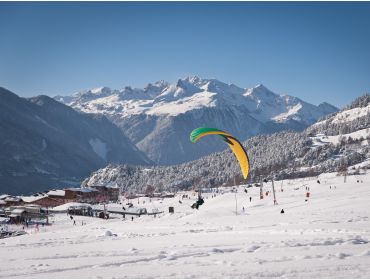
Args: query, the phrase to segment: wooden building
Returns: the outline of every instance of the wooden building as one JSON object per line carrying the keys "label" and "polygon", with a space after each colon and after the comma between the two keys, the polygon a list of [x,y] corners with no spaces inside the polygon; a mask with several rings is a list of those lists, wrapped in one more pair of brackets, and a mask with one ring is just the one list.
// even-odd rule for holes
{"label": "wooden building", "polygon": [[90,188],[73,188],[65,189],[65,201],[68,202],[78,202],[95,203],[99,202],[98,199],[99,192],[97,189],[89,187]]}
{"label": "wooden building", "polygon": [[5,206],[3,203],[3,207],[7,207],[12,206],[20,205],[24,204],[23,200],[19,197],[13,196],[8,195],[10,196],[6,196],[3,200],[2,198],[2,201],[5,202]]}
{"label": "wooden building", "polygon": [[120,191],[119,187],[115,187],[99,185],[95,185],[97,186],[91,186],[91,188],[98,190],[98,199],[97,197],[98,202],[109,202],[107,201],[117,202],[119,198],[119,195]]}
{"label": "wooden building", "polygon": [[41,206],[46,207],[55,207],[64,204],[64,201],[59,200],[52,198],[45,194],[44,195],[26,196],[21,197],[21,198],[25,205],[32,204]]}
{"label": "wooden building", "polygon": [[62,204],[66,203],[65,190],[51,190],[46,193],[48,196],[49,197],[56,200],[61,202],[61,204]]}

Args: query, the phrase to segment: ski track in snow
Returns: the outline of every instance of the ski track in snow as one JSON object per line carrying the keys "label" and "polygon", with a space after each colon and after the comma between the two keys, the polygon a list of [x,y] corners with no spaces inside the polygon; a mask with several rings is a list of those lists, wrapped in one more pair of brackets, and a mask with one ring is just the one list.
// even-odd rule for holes
{"label": "ski track in snow", "polygon": [[[278,278],[370,278],[370,210],[368,206],[370,175],[362,176],[364,183],[356,183],[356,176],[348,176],[347,183],[343,183],[343,178],[327,173],[321,181],[326,183],[317,184],[316,179],[300,179],[284,182],[284,192],[277,191],[278,206],[273,206],[272,193],[261,201],[259,197],[259,188],[249,188],[246,195],[241,186],[237,194],[239,215],[235,215],[235,200],[234,193],[219,194],[212,198],[210,194],[204,194],[205,202],[198,211],[191,209],[189,205],[197,198],[190,191],[191,199],[184,199],[182,204],[178,203],[180,196],[159,201],[147,199],[143,206],[143,197],[139,206],[163,209],[165,213],[156,218],[145,216],[131,220],[129,216],[125,221],[119,216],[112,215],[112,219],[104,220],[95,218],[74,216],[78,226],[73,226],[67,214],[56,214],[53,226],[40,227],[40,232],[36,233],[33,229],[28,229],[29,234],[0,240],[0,278]],[[311,196],[308,202],[304,201],[305,190],[304,183],[310,187]],[[167,214],[168,206],[175,206],[175,214]],[[269,182],[263,190],[272,190]],[[281,207],[285,209],[285,214],[280,214]],[[329,189],[330,185],[335,185],[337,189]],[[108,230],[113,234],[109,236],[105,234]],[[85,221],[86,225],[81,226],[81,221]],[[253,196],[251,204],[248,197]]]}

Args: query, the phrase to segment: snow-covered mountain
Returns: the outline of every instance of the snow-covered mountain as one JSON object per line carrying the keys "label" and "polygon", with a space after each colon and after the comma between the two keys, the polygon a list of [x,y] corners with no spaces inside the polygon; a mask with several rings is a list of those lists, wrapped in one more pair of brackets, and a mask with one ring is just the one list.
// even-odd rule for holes
{"label": "snow-covered mountain", "polygon": [[[273,174],[278,178],[287,178],[313,176],[325,172],[337,172],[351,166],[350,172],[359,172],[359,168],[370,168],[370,110],[365,114],[361,113],[370,105],[370,95],[365,95],[340,112],[331,115],[327,119],[314,124],[302,132],[281,132],[270,135],[260,135],[249,139],[243,143],[250,158],[250,180],[258,181],[261,176],[269,176]],[[238,182],[242,181],[240,169],[238,163],[230,149],[224,144],[224,151],[212,154],[191,162],[165,167],[135,167],[124,165],[110,165],[95,172],[83,182],[83,186],[88,186],[96,184],[116,184],[126,191],[143,191],[148,184],[160,189],[186,189],[200,186],[207,187],[230,185],[234,183],[234,178]],[[219,142],[210,139],[204,143]],[[341,118],[341,125],[336,123]],[[347,120],[341,117],[347,115]],[[329,129],[326,135],[325,129]]]}
{"label": "snow-covered mountain", "polygon": [[126,87],[122,90],[113,90],[106,87],[80,92],[68,97],[57,96],[55,99],[83,112],[103,114],[120,127],[129,138],[152,160],[158,164],[174,164],[196,159],[200,157],[223,149],[222,143],[200,143],[194,147],[189,141],[189,134],[195,127],[206,126],[215,127],[226,130],[242,140],[246,139],[259,134],[265,134],[288,129],[301,131],[325,115],[338,111],[336,107],[326,103],[316,106],[303,101],[298,98],[287,95],[277,95],[262,85],[249,89],[239,87],[233,84],[227,84],[215,79],[202,79],[196,76],[178,80],[174,85],[161,81],[148,85],[143,89]]}
{"label": "snow-covered mountain", "polygon": [[0,192],[5,192],[13,194],[25,193],[43,190],[58,186],[77,184],[92,171],[111,163],[148,164],[152,162],[142,154],[121,131],[104,116],[81,113],[46,96],[39,96],[28,99],[22,98],[4,88],[0,88]]}
{"label": "snow-covered mountain", "polygon": [[332,135],[345,134],[357,131],[363,129],[368,129],[370,126],[370,94],[366,94],[356,99],[353,103],[334,114],[330,114],[325,117],[321,120],[313,125],[308,130],[311,134],[324,133],[328,135]]}

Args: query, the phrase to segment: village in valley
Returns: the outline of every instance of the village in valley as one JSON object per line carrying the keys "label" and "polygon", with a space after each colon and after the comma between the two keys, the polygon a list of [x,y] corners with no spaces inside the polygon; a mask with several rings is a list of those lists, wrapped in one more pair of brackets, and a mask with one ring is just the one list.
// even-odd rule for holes
{"label": "village in valley", "polygon": [[[126,194],[122,197],[120,188],[117,186],[93,186],[84,188],[75,188],[55,189],[43,192],[39,192],[29,196],[16,196],[4,194],[0,195],[0,217],[4,217],[0,225],[5,224],[21,226],[23,230],[9,231],[2,227],[0,233],[2,238],[24,234],[26,233],[25,229],[34,228],[39,228],[39,226],[51,226],[50,218],[56,213],[66,213],[71,215],[87,216],[108,219],[110,213],[114,214],[135,216],[146,215],[155,215],[164,213],[152,208],[150,213],[145,207],[145,198],[161,200],[174,197],[174,193],[165,192],[159,193],[154,192],[154,188],[150,185],[144,194]],[[108,204],[122,205],[123,201],[127,203],[120,208],[108,209]],[[133,200],[138,207],[133,207]],[[142,198],[142,203],[140,208],[140,198]]]}

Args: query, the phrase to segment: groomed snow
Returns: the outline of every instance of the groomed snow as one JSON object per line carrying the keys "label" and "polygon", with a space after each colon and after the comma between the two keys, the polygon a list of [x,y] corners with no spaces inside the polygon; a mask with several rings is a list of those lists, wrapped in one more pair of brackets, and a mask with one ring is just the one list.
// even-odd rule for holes
{"label": "groomed snow", "polygon": [[[247,194],[241,186],[237,193],[218,194],[213,198],[211,193],[204,194],[206,202],[197,210],[189,208],[196,198],[195,193],[188,192],[190,199],[179,196],[162,200],[143,198],[131,200],[135,207],[157,208],[166,212],[157,217],[147,216],[135,217],[132,222],[129,215],[124,221],[119,215],[112,215],[110,220],[75,216],[76,227],[66,214],[56,214],[52,219],[54,223],[50,226],[40,227],[38,233],[33,227],[27,230],[29,234],[0,240],[0,278],[228,278],[370,278],[370,210],[369,206],[370,186],[370,175],[348,176],[346,183],[334,174],[324,174],[319,177],[320,185],[315,177],[275,183],[278,205],[274,207],[270,182],[263,190],[270,190],[270,194],[262,200],[259,199],[259,187],[248,188]],[[306,186],[310,188],[310,201],[305,201]],[[175,206],[175,214],[168,214],[168,206]],[[285,214],[279,213],[283,207]]]}

